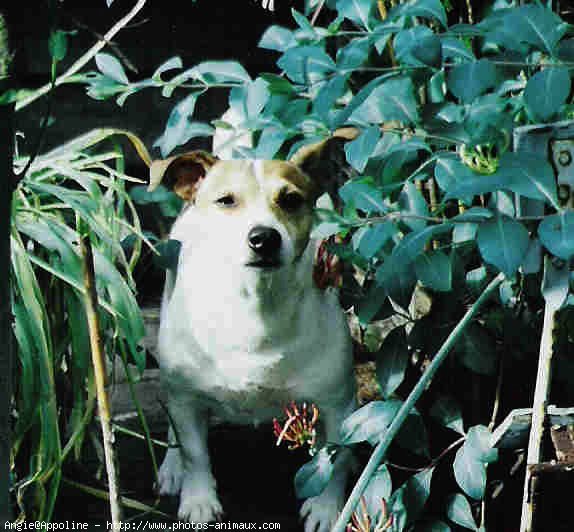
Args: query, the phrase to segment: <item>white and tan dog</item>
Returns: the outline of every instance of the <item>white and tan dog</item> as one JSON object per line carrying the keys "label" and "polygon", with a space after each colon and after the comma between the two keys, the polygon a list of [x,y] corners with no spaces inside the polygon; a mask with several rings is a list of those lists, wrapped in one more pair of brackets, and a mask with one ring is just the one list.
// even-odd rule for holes
{"label": "white and tan dog", "polygon": [[[313,206],[322,188],[309,174],[327,142],[306,149],[290,162],[254,160],[219,161],[199,150],[152,164],[150,189],[162,180],[187,201],[169,236],[182,242],[177,271],[168,273],[162,303],[159,348],[161,375],[168,399],[168,410],[175,429],[170,430],[170,441],[181,446],[169,449],[159,473],[160,494],[180,494],[179,518],[187,521],[206,522],[219,518],[222,510],[211,469],[207,441],[209,414],[236,423],[258,423],[282,414],[282,408],[291,401],[311,401],[319,407],[324,441],[338,443],[340,421],[354,409],[354,383],[350,334],[335,291],[316,288],[312,276],[316,243],[310,237]],[[347,450],[336,456],[334,473],[323,493],[304,502],[301,510],[306,532],[329,532],[343,504],[346,480],[351,460]]]}

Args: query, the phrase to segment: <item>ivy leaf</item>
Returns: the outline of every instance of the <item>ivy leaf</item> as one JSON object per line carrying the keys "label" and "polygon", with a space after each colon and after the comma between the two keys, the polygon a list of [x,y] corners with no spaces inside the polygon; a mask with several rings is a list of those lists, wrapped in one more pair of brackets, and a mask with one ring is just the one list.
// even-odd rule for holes
{"label": "ivy leaf", "polygon": [[450,291],[452,287],[452,261],[450,257],[440,250],[426,252],[418,256],[415,262],[415,273],[424,286],[437,291]]}
{"label": "ivy leaf", "polygon": [[395,120],[411,124],[418,122],[419,116],[415,97],[413,84],[410,78],[402,78],[390,79],[373,89],[369,95],[349,117],[350,121],[369,124]]}
{"label": "ivy leaf", "polygon": [[527,229],[519,222],[513,219],[502,216],[498,216],[480,225],[477,232],[477,241],[480,252],[485,261],[495,266],[507,276],[509,277],[513,275],[521,264],[528,248],[529,240],[529,235]]}
{"label": "ivy leaf", "polygon": [[324,446],[312,459],[301,467],[297,472],[294,480],[296,496],[300,499],[303,499],[319,495],[323,490],[332,476],[334,467],[331,459],[333,455],[333,451]]}
{"label": "ivy leaf", "polygon": [[293,45],[296,41],[291,30],[277,25],[272,25],[266,29],[261,38],[258,45],[261,48],[283,52]]}
{"label": "ivy leaf", "polygon": [[538,226],[538,233],[541,243],[555,256],[564,260],[570,260],[574,255],[574,211],[566,210],[557,214],[546,216]]}
{"label": "ivy leaf", "polygon": [[361,407],[350,415],[341,423],[340,432],[342,443],[347,444],[358,443],[364,441],[370,441],[373,445],[377,443],[390,425],[401,405],[403,401],[395,400],[389,400],[387,401],[374,401]]}
{"label": "ivy leaf", "polygon": [[468,62],[455,66],[451,69],[447,76],[447,85],[452,94],[463,103],[470,103],[476,98],[490,89],[492,89],[498,84],[498,75],[496,67],[492,62],[486,59],[481,59],[477,61]]}
{"label": "ivy leaf", "polygon": [[424,39],[434,37],[434,33],[426,25],[420,25],[412,28],[402,30],[397,33],[394,39],[394,47],[396,58],[402,63],[406,65],[418,66],[421,65],[421,61],[417,59],[413,53],[413,51],[420,43]]}
{"label": "ivy leaf", "polygon": [[393,260],[398,264],[405,265],[412,262],[422,253],[427,242],[434,237],[449,231],[452,229],[452,224],[446,221],[445,223],[429,226],[419,230],[406,234],[393,250],[392,255]]}
{"label": "ivy leaf", "polygon": [[376,362],[376,369],[377,379],[384,399],[388,399],[403,381],[409,358],[409,351],[405,332],[403,327],[397,327],[390,332],[385,338]]}
{"label": "ivy leaf", "polygon": [[449,396],[440,396],[430,409],[430,415],[444,426],[453,430],[461,434],[465,434],[462,414],[460,406],[455,399]]}
{"label": "ivy leaf", "polygon": [[239,63],[235,61],[207,61],[197,65],[190,70],[191,77],[201,79],[207,83],[245,83],[251,81],[251,78],[243,66]]}
{"label": "ivy leaf", "polygon": [[452,59],[456,60],[460,59],[464,61],[475,61],[476,59],[471,49],[470,49],[459,39],[447,36],[441,36],[442,48],[442,53],[443,59],[448,60]]}
{"label": "ivy leaf", "polygon": [[566,101],[571,89],[571,83],[569,74],[566,68],[554,67],[550,67],[538,72],[528,80],[524,93],[524,99],[527,111],[534,122],[547,122],[554,118],[559,112],[562,106]]}
{"label": "ivy leaf", "polygon": [[448,497],[446,512],[449,519],[455,523],[470,530],[477,531],[478,529],[474,520],[469,502],[463,494],[455,494]]}
{"label": "ivy leaf", "polygon": [[103,53],[98,53],[95,57],[96,64],[100,72],[106,76],[120,83],[126,85],[130,83],[121,64],[117,58],[109,54]]}
{"label": "ivy leaf", "polygon": [[395,312],[387,297],[387,293],[385,288],[376,285],[372,285],[366,294],[360,300],[356,302],[356,312],[360,325],[365,326],[369,324],[374,318],[384,319],[394,314]]}

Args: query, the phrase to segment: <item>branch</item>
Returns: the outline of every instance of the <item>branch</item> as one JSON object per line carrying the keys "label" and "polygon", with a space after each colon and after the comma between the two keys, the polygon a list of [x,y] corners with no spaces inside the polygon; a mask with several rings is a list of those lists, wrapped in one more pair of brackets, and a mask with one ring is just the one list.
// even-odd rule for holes
{"label": "branch", "polygon": [[478,311],[505,278],[501,272],[497,277],[492,280],[469,310],[465,314],[441,347],[401,407],[379,443],[373,452],[366,466],[351,493],[334,527],[331,532],[343,532],[359,500],[371,477],[382,460],[389,446],[414,406],[431,381],[437,371],[466,327]]}
{"label": "branch", "polygon": [[[98,41],[83,55],[64,73],[55,80],[54,86],[59,86],[65,82],[82,68],[113,39],[116,34],[130,22],[145,5],[146,0],[138,0],[132,10],[121,19],[104,35],[102,39]],[[25,98],[16,103],[16,111],[25,107],[50,91],[52,84],[51,82],[41,87]]]}

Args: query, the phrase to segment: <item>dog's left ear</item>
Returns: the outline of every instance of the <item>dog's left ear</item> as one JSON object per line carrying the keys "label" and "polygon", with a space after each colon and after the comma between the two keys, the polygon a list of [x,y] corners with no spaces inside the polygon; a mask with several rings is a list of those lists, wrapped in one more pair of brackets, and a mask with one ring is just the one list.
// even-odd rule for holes
{"label": "dog's left ear", "polygon": [[359,129],[352,127],[345,127],[335,131],[332,136],[320,142],[304,146],[295,152],[290,161],[298,166],[303,172],[311,177],[316,185],[316,197],[327,191],[332,199],[336,199],[339,187],[348,180],[350,167],[346,161],[344,146],[346,142],[355,139],[359,134]]}
{"label": "dog's left ear", "polygon": [[153,191],[160,183],[172,190],[179,196],[186,201],[193,201],[199,185],[211,167],[218,160],[207,152],[199,150],[171,157],[164,160],[156,160],[152,162],[150,169],[150,179],[148,191]]}

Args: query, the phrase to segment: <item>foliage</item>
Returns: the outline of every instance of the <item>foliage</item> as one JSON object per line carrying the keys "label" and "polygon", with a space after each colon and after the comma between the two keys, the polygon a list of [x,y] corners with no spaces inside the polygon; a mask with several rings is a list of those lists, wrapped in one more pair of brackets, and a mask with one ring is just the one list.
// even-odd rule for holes
{"label": "foliage", "polygon": [[[57,495],[64,463],[71,455],[78,459],[94,411],[95,393],[89,336],[83,301],[84,288],[79,243],[81,234],[89,233],[94,250],[96,278],[106,352],[111,356],[118,353],[142,370],[145,366],[145,354],[138,345],[144,334],[143,322],[135,296],[135,285],[131,276],[144,239],[133,202],[126,190],[125,182],[133,179],[123,173],[123,157],[118,144],[105,145],[106,138],[126,133],[118,130],[95,130],[30,161],[28,157],[17,157],[14,163],[16,173],[28,168],[14,193],[11,240],[12,250],[12,306],[18,351],[14,401],[15,421],[12,446],[13,476],[12,481],[21,513],[29,519],[49,520]],[[135,236],[135,244],[127,254],[122,242],[130,235]]]}
{"label": "foliage", "polygon": [[[497,458],[486,423],[489,414],[481,403],[478,414],[469,416],[473,399],[465,392],[468,379],[495,392],[496,374],[503,365],[502,355],[519,358],[534,349],[538,323],[527,318],[537,314],[544,295],[557,307],[571,302],[569,261],[574,255],[571,214],[559,200],[553,167],[542,155],[512,150],[517,127],[571,118],[572,28],[539,2],[519,6],[497,1],[478,24],[452,24],[440,0],[411,0],[388,10],[372,0],[326,0],[330,22],[320,27],[293,9],[294,29],[271,25],[261,37],[260,46],[278,54],[279,73],[266,73],[254,78],[235,61],[207,61],[186,69],[177,56],[164,62],[149,79],[131,82],[118,60],[106,53],[96,55],[97,71],[75,76],[72,81],[86,84],[91,98],[115,98],[120,106],[132,93],[149,88],[160,89],[166,98],[183,93],[168,118],[164,132],[155,144],[163,156],[199,137],[210,137],[217,127],[230,133],[225,146],[237,157],[286,158],[302,146],[328,137],[336,128],[353,125],[361,134],[345,146],[345,156],[354,177],[339,189],[341,212],[317,209],[317,234],[343,236],[343,243],[331,246],[333,251],[363,272],[346,296],[355,309],[362,327],[398,311],[406,322],[387,337],[375,355],[383,400],[360,408],[343,423],[341,438],[346,445],[374,445],[383,437],[406,395],[467,307],[498,270],[506,276],[495,303],[485,307],[458,338],[450,373],[462,378],[453,385],[444,374],[435,379],[428,401],[410,414],[391,451],[423,465],[397,488],[391,462],[381,465],[367,490],[370,509],[378,497],[388,500],[395,530],[449,530],[446,521],[477,531],[478,502],[486,493],[486,466]],[[229,107],[237,118],[232,124],[219,119],[208,124],[193,119],[198,99],[210,89],[229,89]],[[300,470],[295,483],[300,495],[315,493],[330,475],[326,449]],[[424,514],[433,479],[445,469],[453,471],[450,487],[463,492],[443,494],[441,504]],[[433,302],[429,311],[417,312],[417,300],[426,293]],[[445,452],[436,453],[428,434],[449,442]],[[451,429],[464,436],[464,442],[445,435]],[[451,462],[448,452],[462,443]],[[251,134],[252,144],[245,146],[245,133]]]}
{"label": "foliage", "polygon": [[[295,29],[270,26],[261,37],[260,46],[278,54],[279,74],[262,74],[253,80],[240,64],[232,61],[207,62],[185,69],[178,57],[164,62],[150,79],[131,83],[116,60],[103,54],[96,60],[100,72],[87,75],[88,93],[95,98],[116,97],[120,106],[128,95],[147,87],[158,87],[167,98],[184,89],[186,95],[175,106],[156,145],[164,156],[195,138],[212,135],[216,126],[231,131],[227,145],[237,157],[287,157],[301,146],[325,138],[337,128],[350,125],[360,128],[360,135],[345,146],[345,156],[355,176],[339,190],[342,212],[318,210],[318,230],[323,236],[338,233],[346,238],[332,250],[361,269],[365,276],[350,298],[363,326],[388,313],[387,299],[400,306],[407,322],[385,340],[377,358],[377,372],[384,400],[361,408],[342,424],[343,443],[377,442],[389,424],[413,378],[413,358],[422,362],[436,351],[448,333],[436,325],[457,322],[470,298],[477,294],[496,271],[503,272],[507,280],[500,286],[498,304],[489,307],[465,330],[455,349],[457,371],[492,378],[498,370],[500,353],[508,340],[502,333],[503,324],[516,326],[516,336],[527,335],[530,325],[522,318],[524,307],[540,305],[527,297],[527,286],[541,283],[542,255],[550,257],[546,264],[569,260],[574,254],[574,241],[569,237],[570,215],[559,202],[553,168],[542,156],[511,150],[516,127],[566,118],[571,114],[571,28],[549,9],[537,3],[515,7],[496,3],[484,19],[475,24],[451,24],[440,0],[412,0],[386,11],[370,0],[327,0],[332,22],[323,26],[312,24],[305,15],[293,10]],[[466,400],[438,393],[433,407],[422,413],[412,411],[396,442],[422,457],[429,454],[427,431],[430,418],[466,436],[453,461],[454,478],[462,491],[472,499],[484,498],[487,464],[496,459],[487,427],[479,424],[464,431],[462,412]],[[395,490],[389,499],[397,530],[410,529],[418,518],[430,489],[432,468]],[[229,105],[239,119],[232,124],[217,120],[209,125],[192,120],[196,104],[204,92],[218,88],[229,88]],[[468,500],[460,493],[449,498],[443,519],[477,530]],[[432,294],[433,310],[417,317],[411,302],[417,285]],[[558,292],[565,303],[570,275],[545,275],[546,281]],[[247,131],[253,136],[252,147],[241,141]],[[379,489],[388,498],[390,484]],[[449,529],[437,520],[437,529]]]}

